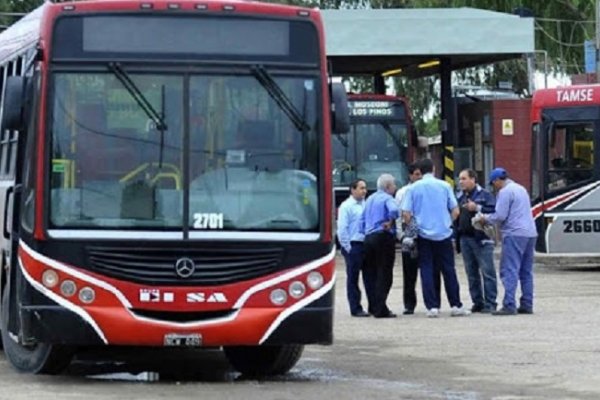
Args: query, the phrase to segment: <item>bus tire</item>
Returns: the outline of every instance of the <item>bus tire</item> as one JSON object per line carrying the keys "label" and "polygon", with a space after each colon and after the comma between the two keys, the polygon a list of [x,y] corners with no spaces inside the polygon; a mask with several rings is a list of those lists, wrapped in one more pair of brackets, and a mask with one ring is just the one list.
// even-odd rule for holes
{"label": "bus tire", "polygon": [[1,328],[1,336],[4,347],[4,352],[11,365],[19,372],[38,374],[57,374],[61,372],[70,364],[73,354],[70,348],[54,345],[42,343],[38,343],[32,346],[23,346],[11,337],[8,332],[8,313],[10,297],[7,289],[3,291],[2,295]]}
{"label": "bus tire", "polygon": [[241,346],[225,347],[224,352],[231,365],[238,371],[247,376],[256,377],[280,375],[287,373],[297,363],[301,356],[305,345],[293,344],[288,345],[268,346]]}

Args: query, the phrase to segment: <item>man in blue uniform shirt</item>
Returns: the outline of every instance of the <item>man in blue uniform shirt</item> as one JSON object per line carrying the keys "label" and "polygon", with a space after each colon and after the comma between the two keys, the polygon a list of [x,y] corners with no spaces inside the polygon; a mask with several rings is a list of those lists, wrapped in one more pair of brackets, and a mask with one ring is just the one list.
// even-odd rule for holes
{"label": "man in blue uniform shirt", "polygon": [[[363,308],[361,304],[361,292],[358,284],[360,272],[363,270],[364,260],[364,234],[359,232],[359,225],[364,209],[364,199],[367,191],[365,180],[358,179],[350,184],[350,195],[340,206],[338,210],[337,231],[338,240],[341,246],[341,251],[346,263],[347,283],[346,285],[347,295],[351,315],[357,317],[367,317],[370,315]],[[369,283],[363,271],[363,282],[365,286],[365,290],[370,294],[373,290],[369,287]]]}
{"label": "man in blue uniform shirt", "polygon": [[[378,190],[367,199],[359,231],[365,235],[365,279],[370,282],[375,282],[375,294],[369,298],[369,312],[377,318],[393,318],[397,315],[392,313],[386,304],[393,277],[393,269],[395,258],[395,244],[396,236],[395,221],[399,215],[399,209],[393,196],[396,191],[395,178],[389,174],[382,174],[377,181]],[[370,295],[367,289],[367,297]]]}
{"label": "man in blue uniform shirt", "polygon": [[[510,179],[506,170],[502,168],[496,168],[490,173],[489,182],[497,193],[495,212],[491,214],[483,214],[482,223],[499,224],[502,236],[502,250],[500,264],[500,275],[505,291],[502,308],[492,313],[496,315],[533,314],[534,279],[533,272],[534,251],[537,232],[530,206],[530,198],[525,188]],[[520,283],[522,295],[517,309],[515,298],[517,287]]]}
{"label": "man in blue uniform shirt", "polygon": [[455,269],[454,251],[452,243],[452,221],[458,217],[459,211],[456,198],[449,184],[433,176],[433,162],[429,159],[422,159],[418,165],[424,177],[413,184],[402,205],[403,217],[407,223],[414,217],[418,230],[418,241],[419,265],[421,276],[423,295],[428,317],[438,317],[441,300],[435,289],[434,276],[438,269],[441,271],[448,300],[451,305],[451,316],[458,316],[469,315],[460,302],[459,285]]}

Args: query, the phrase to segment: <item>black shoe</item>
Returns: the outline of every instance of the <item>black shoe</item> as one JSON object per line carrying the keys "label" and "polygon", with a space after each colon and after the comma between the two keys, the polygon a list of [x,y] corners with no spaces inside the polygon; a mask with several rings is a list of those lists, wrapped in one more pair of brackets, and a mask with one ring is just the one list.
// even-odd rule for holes
{"label": "black shoe", "polygon": [[480,312],[484,314],[491,314],[495,312],[496,310],[496,308],[483,308]]}
{"label": "black shoe", "polygon": [[403,315],[413,315],[414,313],[414,309],[406,309],[403,311]]}
{"label": "black shoe", "polygon": [[390,312],[387,313],[378,315],[374,315],[375,318],[395,318],[398,316],[394,313]]}
{"label": "black shoe", "polygon": [[517,313],[520,314],[534,314],[533,309],[530,308],[520,307],[517,309]]}
{"label": "black shoe", "polygon": [[363,310],[361,310],[359,311],[350,315],[354,316],[352,317],[368,317],[371,315]]}
{"label": "black shoe", "polygon": [[517,310],[512,309],[508,309],[503,307],[503,308],[500,309],[492,312],[492,315],[499,316],[515,315],[517,314]]}
{"label": "black shoe", "polygon": [[483,312],[484,308],[484,306],[482,305],[473,305],[471,308],[471,313],[476,313]]}

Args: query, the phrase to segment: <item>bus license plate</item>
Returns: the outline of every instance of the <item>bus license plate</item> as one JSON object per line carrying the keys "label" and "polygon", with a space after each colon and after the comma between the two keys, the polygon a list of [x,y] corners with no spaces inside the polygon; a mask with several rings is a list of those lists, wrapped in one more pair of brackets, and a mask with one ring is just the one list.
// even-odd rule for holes
{"label": "bus license plate", "polygon": [[171,333],[164,336],[164,346],[187,347],[193,347],[202,345],[202,336],[199,334],[179,334]]}

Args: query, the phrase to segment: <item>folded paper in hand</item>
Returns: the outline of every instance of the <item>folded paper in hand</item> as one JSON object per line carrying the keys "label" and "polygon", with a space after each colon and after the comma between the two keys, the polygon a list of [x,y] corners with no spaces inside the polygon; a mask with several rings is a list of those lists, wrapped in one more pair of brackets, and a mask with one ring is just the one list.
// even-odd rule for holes
{"label": "folded paper in hand", "polygon": [[471,219],[471,223],[472,225],[475,229],[483,231],[490,239],[495,240],[496,238],[496,230],[494,226],[494,225],[482,221],[482,215],[483,214],[479,213]]}

